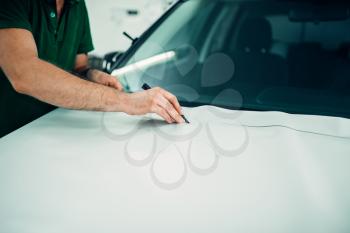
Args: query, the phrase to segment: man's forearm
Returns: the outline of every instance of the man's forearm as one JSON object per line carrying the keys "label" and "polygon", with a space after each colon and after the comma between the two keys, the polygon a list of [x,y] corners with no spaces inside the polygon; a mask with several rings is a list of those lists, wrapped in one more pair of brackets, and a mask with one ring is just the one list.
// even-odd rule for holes
{"label": "man's forearm", "polygon": [[20,75],[20,83],[17,88],[19,92],[32,96],[44,102],[60,107],[71,109],[91,110],[102,111],[122,111],[125,104],[127,94],[119,92],[114,89],[77,78],[71,74],[60,69],[55,66],[36,58],[31,61],[27,61],[26,66],[21,70],[25,71]]}

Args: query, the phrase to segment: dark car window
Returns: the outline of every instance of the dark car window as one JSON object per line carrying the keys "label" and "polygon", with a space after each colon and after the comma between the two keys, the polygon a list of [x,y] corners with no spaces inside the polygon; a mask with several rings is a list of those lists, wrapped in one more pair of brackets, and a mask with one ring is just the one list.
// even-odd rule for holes
{"label": "dark car window", "polygon": [[126,89],[132,92],[140,90],[144,81],[154,86],[160,86],[173,92],[177,95],[183,104],[190,106],[210,104],[233,109],[276,110],[293,113],[312,114],[350,117],[350,3],[319,3],[251,1],[228,1],[190,0],[180,5],[141,45],[121,69],[115,70],[113,74],[119,76]]}

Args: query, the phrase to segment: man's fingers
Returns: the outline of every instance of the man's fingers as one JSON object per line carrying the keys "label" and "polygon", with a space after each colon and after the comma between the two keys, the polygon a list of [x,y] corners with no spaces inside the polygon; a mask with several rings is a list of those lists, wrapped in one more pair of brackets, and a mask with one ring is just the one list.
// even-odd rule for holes
{"label": "man's fingers", "polygon": [[117,87],[117,88],[119,91],[123,91],[123,87],[121,83],[118,81],[120,80],[114,79],[116,83]]}
{"label": "man's fingers", "polygon": [[167,100],[174,106],[177,112],[181,115],[183,114],[182,111],[181,107],[176,97],[172,94],[164,90],[162,90],[162,93]]}
{"label": "man's fingers", "polygon": [[111,77],[109,81],[109,86],[114,88],[120,91],[124,90],[123,89],[123,88],[119,81],[113,77]]}
{"label": "man's fingers", "polygon": [[166,122],[170,124],[173,123],[173,120],[166,110],[165,110],[160,106],[158,106],[156,107],[154,112],[164,119]]}
{"label": "man's fingers", "polygon": [[171,117],[174,120],[178,123],[183,123],[184,121],[183,119],[179,113],[174,107],[166,98],[162,96],[160,100],[160,105]]}
{"label": "man's fingers", "polygon": [[108,86],[116,89],[119,90],[119,86],[114,82],[110,82],[109,81]]}

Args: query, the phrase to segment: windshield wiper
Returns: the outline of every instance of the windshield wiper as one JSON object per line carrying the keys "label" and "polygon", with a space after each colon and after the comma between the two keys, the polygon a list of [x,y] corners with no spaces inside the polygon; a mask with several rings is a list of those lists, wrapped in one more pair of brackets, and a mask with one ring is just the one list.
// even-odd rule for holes
{"label": "windshield wiper", "polygon": [[132,45],[133,44],[139,39],[137,37],[135,38],[131,36],[131,35],[126,32],[123,32],[124,37],[125,36],[132,41]]}

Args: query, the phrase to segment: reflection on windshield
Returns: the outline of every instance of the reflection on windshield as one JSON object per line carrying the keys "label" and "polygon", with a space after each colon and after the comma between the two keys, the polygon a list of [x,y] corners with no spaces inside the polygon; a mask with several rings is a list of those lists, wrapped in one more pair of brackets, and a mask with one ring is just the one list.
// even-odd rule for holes
{"label": "reflection on windshield", "polygon": [[135,72],[138,72],[158,65],[163,64],[166,62],[174,59],[176,55],[174,51],[170,51],[157,55],[151,57],[137,62],[115,70],[112,72],[112,76],[119,77]]}

